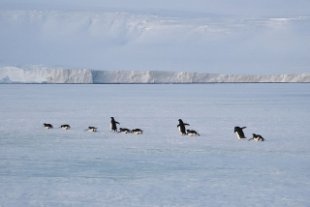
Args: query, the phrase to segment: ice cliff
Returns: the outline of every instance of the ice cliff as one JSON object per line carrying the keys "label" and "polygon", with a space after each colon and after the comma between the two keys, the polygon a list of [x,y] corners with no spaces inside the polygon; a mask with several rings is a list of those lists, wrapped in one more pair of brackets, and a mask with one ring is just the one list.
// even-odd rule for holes
{"label": "ice cliff", "polygon": [[17,67],[7,66],[9,67],[4,67],[0,68],[0,83],[93,83],[91,70],[87,69],[74,69],[54,68],[50,68],[35,66],[26,69]]}
{"label": "ice cliff", "polygon": [[8,66],[0,68],[0,83],[82,83],[86,84],[97,83],[215,83],[234,82],[238,83],[249,82],[310,82],[310,73],[292,74],[259,75],[249,75],[227,74],[202,73],[190,72],[180,72],[158,71],[106,71],[86,69],[49,68],[38,66],[33,66],[29,68],[24,68]]}
{"label": "ice cliff", "polygon": [[294,74],[286,74],[264,75],[253,75],[221,74],[207,73],[185,72],[178,72],[156,71],[92,71],[94,83],[210,83],[233,82],[310,82],[310,73]]}

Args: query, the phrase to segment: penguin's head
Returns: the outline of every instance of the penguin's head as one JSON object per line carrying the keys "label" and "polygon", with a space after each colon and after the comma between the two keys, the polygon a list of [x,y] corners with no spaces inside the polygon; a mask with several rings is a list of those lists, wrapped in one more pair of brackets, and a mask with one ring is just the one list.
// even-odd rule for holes
{"label": "penguin's head", "polygon": [[237,126],[235,127],[234,128],[234,132],[236,132],[241,128]]}

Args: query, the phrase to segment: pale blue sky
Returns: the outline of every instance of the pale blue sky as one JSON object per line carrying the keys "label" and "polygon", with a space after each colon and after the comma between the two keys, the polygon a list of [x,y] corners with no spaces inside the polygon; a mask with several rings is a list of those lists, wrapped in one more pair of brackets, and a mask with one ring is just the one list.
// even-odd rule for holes
{"label": "pale blue sky", "polygon": [[82,67],[109,70],[163,70],[226,73],[281,73],[310,72],[310,0],[234,0],[215,1],[205,0],[191,0],[187,1],[167,0],[146,1],[138,0],[125,1],[121,0],[94,0],[82,1],[56,0],[52,1],[44,0],[0,0],[0,61],[0,65],[35,65],[39,64],[50,66]]}

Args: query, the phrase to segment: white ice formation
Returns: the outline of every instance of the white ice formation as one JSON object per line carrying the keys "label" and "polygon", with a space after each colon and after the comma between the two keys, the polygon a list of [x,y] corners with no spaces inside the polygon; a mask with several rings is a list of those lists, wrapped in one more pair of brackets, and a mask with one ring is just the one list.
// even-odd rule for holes
{"label": "white ice formation", "polygon": [[73,69],[53,68],[49,68],[38,66],[33,66],[27,69],[16,67],[8,66],[0,68],[0,83],[93,83],[92,76],[92,71],[88,69]]}
{"label": "white ice formation", "polygon": [[115,71],[83,69],[50,68],[39,66],[34,66],[26,68],[8,66],[0,67],[0,83],[76,83],[89,84],[96,83],[100,84],[119,83],[145,83],[149,84],[156,83],[222,83],[242,83],[275,82],[310,82],[310,73],[288,74],[260,75],[227,74],[202,73],[192,72],[180,72],[158,71]]}

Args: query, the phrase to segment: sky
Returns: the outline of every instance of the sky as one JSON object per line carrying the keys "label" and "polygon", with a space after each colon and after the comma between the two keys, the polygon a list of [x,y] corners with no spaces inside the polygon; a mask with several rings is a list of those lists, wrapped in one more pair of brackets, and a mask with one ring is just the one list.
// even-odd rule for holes
{"label": "sky", "polygon": [[107,70],[151,70],[254,74],[285,73],[293,73],[310,72],[310,1],[306,0],[234,0],[225,0],[221,1],[201,0],[182,1],[172,0],[168,1],[160,0],[153,1],[131,0],[126,1],[116,0],[56,0],[52,1],[44,0],[0,0],[0,65],[31,65],[60,66],[72,68],[87,68]]}

